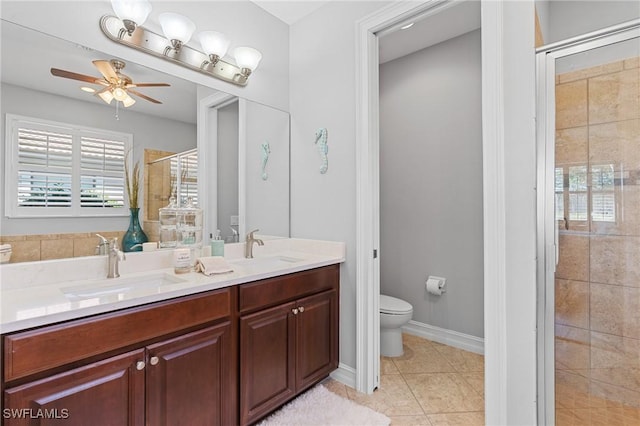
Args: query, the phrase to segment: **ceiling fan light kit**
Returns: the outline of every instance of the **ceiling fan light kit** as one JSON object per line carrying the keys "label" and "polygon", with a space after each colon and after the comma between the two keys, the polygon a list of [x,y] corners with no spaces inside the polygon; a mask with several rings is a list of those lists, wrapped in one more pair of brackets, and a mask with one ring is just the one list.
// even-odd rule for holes
{"label": "ceiling fan light kit", "polygon": [[125,67],[125,62],[115,59],[110,60],[94,60],[93,63],[102,75],[102,78],[95,77],[55,68],[51,68],[52,75],[65,78],[86,82],[103,86],[99,91],[86,87],[80,88],[101,98],[105,103],[110,104],[115,98],[117,106],[119,101],[126,107],[132,106],[136,101],[130,96],[131,94],[156,104],[161,104],[162,102],[141,93],[134,89],[141,87],[169,87],[168,83],[145,83],[135,82],[128,76],[121,72]]}
{"label": "ceiling fan light kit", "polygon": [[214,31],[202,31],[198,36],[203,52],[186,45],[191,39],[196,27],[190,19],[175,13],[161,13],[159,17],[164,35],[157,34],[141,26],[152,9],[148,0],[112,0],[113,9],[117,16],[104,15],[100,21],[100,29],[111,40],[118,43],[170,61],[199,72],[241,86],[246,86],[249,76],[257,67],[262,57],[259,51],[250,47],[235,47],[234,52],[236,65],[222,59],[229,48],[230,40],[222,34]]}

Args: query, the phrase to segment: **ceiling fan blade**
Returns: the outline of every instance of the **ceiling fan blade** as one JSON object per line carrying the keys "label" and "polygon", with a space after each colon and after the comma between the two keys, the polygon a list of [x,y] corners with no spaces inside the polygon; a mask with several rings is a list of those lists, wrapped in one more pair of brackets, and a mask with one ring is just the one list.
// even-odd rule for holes
{"label": "ceiling fan blade", "polygon": [[162,102],[147,96],[132,89],[127,89],[127,91],[131,94],[135,95],[150,102],[158,104],[162,104]]}
{"label": "ceiling fan blade", "polygon": [[85,82],[103,85],[109,85],[109,83],[103,79],[98,78],[91,76],[76,73],[68,71],[55,68],[51,68],[51,74],[55,76],[72,79]]}
{"label": "ceiling fan blade", "polygon": [[128,88],[131,87],[170,87],[170,84],[164,83],[132,83],[125,86]]}
{"label": "ceiling fan blade", "polygon": [[104,60],[94,60],[93,63],[104,77],[108,81],[117,80],[118,76],[112,65],[110,61]]}

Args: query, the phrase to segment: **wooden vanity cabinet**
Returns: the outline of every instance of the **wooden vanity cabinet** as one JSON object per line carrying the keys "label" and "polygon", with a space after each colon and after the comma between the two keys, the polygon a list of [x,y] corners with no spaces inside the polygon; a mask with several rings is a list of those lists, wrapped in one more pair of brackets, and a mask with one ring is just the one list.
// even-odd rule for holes
{"label": "wooden vanity cabinet", "polygon": [[[235,298],[235,289],[226,289],[92,317],[5,336],[3,340],[4,424],[8,426],[35,424],[114,425],[227,425],[237,423],[237,364],[236,337],[231,305]],[[6,409],[23,410],[7,416]],[[56,417],[34,419],[34,416]],[[124,348],[124,353],[118,353],[118,348]],[[110,354],[101,359],[100,353]]]}
{"label": "wooden vanity cabinet", "polygon": [[2,381],[3,407],[0,422],[7,426],[39,424],[99,425],[233,425],[254,423],[326,376],[338,366],[339,265],[332,265],[226,288],[9,334],[2,336]]}
{"label": "wooden vanity cabinet", "polygon": [[339,272],[338,264],[317,269],[261,281],[240,286],[239,291],[240,315],[240,423],[244,425],[253,423],[327,376],[338,366],[338,315]]}

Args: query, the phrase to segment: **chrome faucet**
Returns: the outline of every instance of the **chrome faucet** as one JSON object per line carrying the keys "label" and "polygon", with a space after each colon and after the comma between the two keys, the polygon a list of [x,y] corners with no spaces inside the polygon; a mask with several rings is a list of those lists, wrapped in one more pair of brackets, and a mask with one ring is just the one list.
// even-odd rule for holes
{"label": "chrome faucet", "polygon": [[256,229],[247,234],[245,244],[245,258],[253,258],[253,254],[252,252],[253,248],[253,244],[256,243],[260,246],[264,246],[264,242],[260,239],[258,239],[254,238],[254,233],[259,231],[259,229]]}
{"label": "chrome faucet", "polygon": [[98,255],[105,255],[108,253],[109,247],[110,245],[108,240],[103,236],[99,234],[95,235],[100,238],[100,242],[98,244],[95,249],[95,254]]}
{"label": "chrome faucet", "polygon": [[113,238],[109,243],[108,262],[108,269],[107,278],[117,278],[120,276],[119,271],[119,260],[126,260],[124,253],[118,249],[118,242],[117,238]]}

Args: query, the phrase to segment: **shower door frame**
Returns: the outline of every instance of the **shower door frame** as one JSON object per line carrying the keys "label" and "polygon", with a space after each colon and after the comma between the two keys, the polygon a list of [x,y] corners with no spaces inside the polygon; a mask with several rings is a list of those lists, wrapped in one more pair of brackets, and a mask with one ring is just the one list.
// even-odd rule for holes
{"label": "shower door frame", "polygon": [[555,216],[555,94],[556,60],[568,56],[640,37],[640,18],[577,37],[540,47],[536,51],[537,97],[537,230],[538,334],[538,424],[555,425],[555,270],[559,258],[558,231]]}

